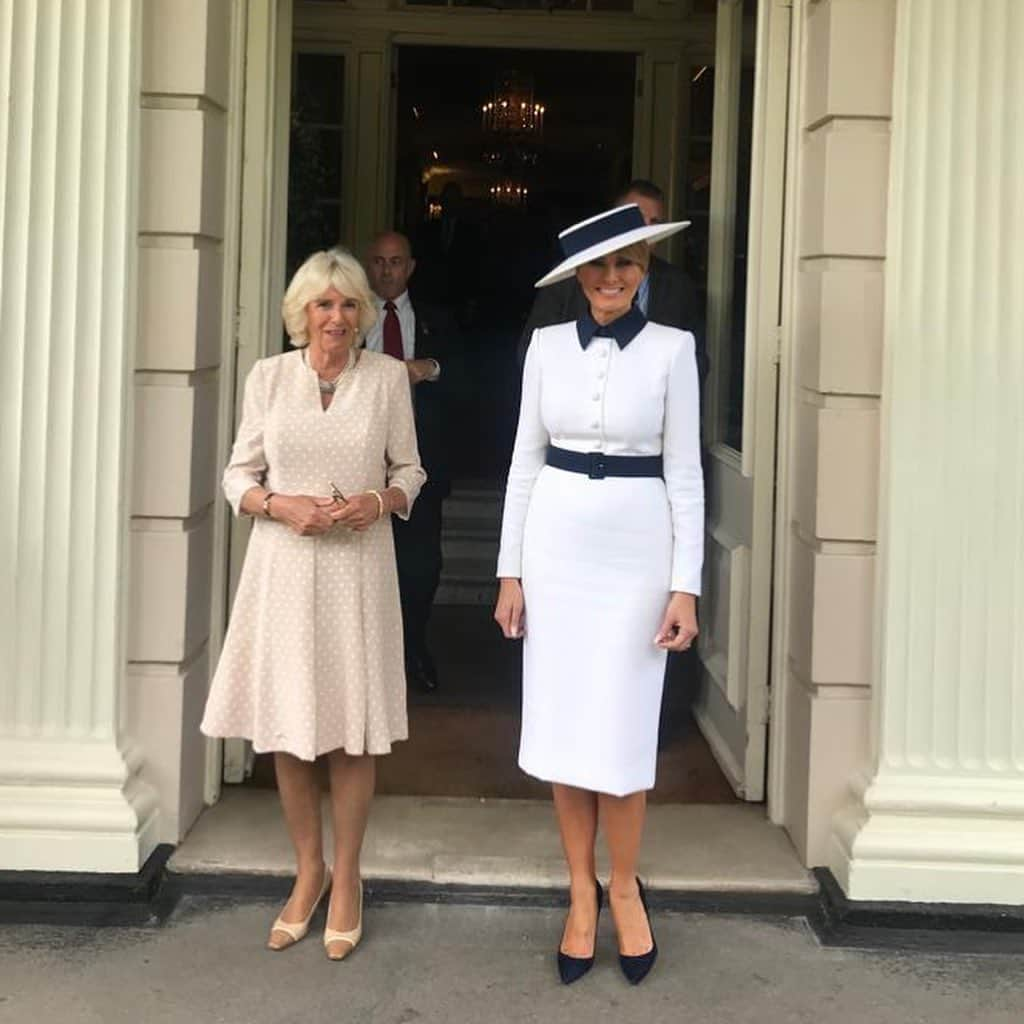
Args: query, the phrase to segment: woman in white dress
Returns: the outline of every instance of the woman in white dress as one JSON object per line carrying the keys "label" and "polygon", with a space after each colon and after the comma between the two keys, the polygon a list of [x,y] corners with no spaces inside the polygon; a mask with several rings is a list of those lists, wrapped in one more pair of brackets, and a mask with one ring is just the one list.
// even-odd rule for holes
{"label": "woman in white dress", "polygon": [[609,898],[617,932],[622,971],[633,984],[643,980],[658,955],[637,870],[648,790],[654,786],[658,727],[666,652],[688,649],[697,635],[696,600],[700,587],[703,541],[703,489],[699,451],[699,399],[693,335],[649,322],[633,302],[650,260],[648,244],[685,227],[685,223],[646,226],[639,208],[630,204],[578,224],[559,235],[566,259],[537,284],[541,287],[575,274],[590,306],[581,320],[539,329],[533,335],[525,362],[520,419],[507,484],[498,569],[500,588],[494,616],[507,638],[523,637],[523,716],[519,763],[527,773],[550,782],[570,877],[570,908],[558,952],[559,976],[568,984],[591,968],[603,890],[596,877],[594,845],[599,821],[611,856]]}
{"label": "woman in white dress", "polygon": [[[316,252],[298,269],[283,298],[283,317],[296,351],[258,361],[246,381],[242,419],[222,486],[236,514],[254,517],[253,527],[225,641],[200,728],[209,736],[250,738],[257,752],[273,751],[278,790],[297,863],[297,876],[290,898],[271,928],[267,946],[281,951],[303,938],[317,905],[330,890],[324,943],[329,959],[342,960],[361,940],[362,904],[359,857],[375,783],[375,756],[389,753],[392,742],[407,738],[401,616],[390,515],[406,518],[426,476],[419,463],[407,371],[402,362],[358,347],[377,314],[361,265],[345,251]],[[326,754],[331,795],[333,869],[323,859],[319,780],[313,760]]]}

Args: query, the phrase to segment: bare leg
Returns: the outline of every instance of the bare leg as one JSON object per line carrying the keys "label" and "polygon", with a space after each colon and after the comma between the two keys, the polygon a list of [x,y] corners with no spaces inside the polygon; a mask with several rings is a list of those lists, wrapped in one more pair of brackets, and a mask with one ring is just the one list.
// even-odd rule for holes
{"label": "bare leg", "polygon": [[553,797],[562,843],[570,874],[570,906],[560,947],[562,952],[575,957],[588,957],[593,955],[597,923],[595,846],[598,817],[598,797],[594,792],[561,784],[553,784]]}
{"label": "bare leg", "polygon": [[[289,923],[299,923],[307,918],[322,888],[325,868],[322,852],[322,836],[319,786],[314,762],[307,762],[282,751],[274,754],[277,785],[288,832],[296,854],[297,874],[291,895],[281,914],[282,919]],[[269,945],[279,949],[291,944],[288,934],[276,931],[271,933]]]}
{"label": "bare leg", "polygon": [[[333,882],[327,922],[329,928],[349,932],[357,926],[359,913],[360,853],[375,787],[375,757],[371,755],[352,756],[339,749],[328,754],[334,846]],[[337,948],[329,951],[338,954],[350,947],[340,942]]]}
{"label": "bare leg", "polygon": [[606,794],[599,794],[599,813],[612,864],[612,873],[609,889],[609,902],[618,935],[620,953],[629,956],[638,956],[651,951],[653,941],[648,921],[641,902],[636,881],[638,857],[646,813],[646,792],[641,791],[624,797],[616,797]]}

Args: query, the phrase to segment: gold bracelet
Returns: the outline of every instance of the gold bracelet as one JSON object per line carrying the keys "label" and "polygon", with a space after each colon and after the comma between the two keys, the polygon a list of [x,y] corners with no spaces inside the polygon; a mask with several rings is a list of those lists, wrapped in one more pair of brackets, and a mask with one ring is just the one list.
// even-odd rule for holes
{"label": "gold bracelet", "polygon": [[368,493],[372,494],[376,498],[378,505],[378,511],[377,520],[381,519],[384,515],[385,509],[384,500],[380,492],[371,489]]}
{"label": "gold bracelet", "polygon": [[277,493],[272,491],[268,491],[262,501],[262,510],[264,518],[271,518],[270,505],[270,499]]}

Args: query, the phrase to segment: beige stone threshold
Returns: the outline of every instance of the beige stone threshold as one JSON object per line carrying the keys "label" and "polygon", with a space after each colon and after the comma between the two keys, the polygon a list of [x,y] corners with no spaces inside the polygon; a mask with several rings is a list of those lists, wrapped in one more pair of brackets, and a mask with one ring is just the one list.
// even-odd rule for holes
{"label": "beige stone threshold", "polygon": [[[486,888],[562,888],[567,880],[550,803],[533,801],[383,796],[376,799],[363,852],[363,877],[433,885],[461,885]],[[760,805],[651,805],[640,872],[650,887],[666,891],[807,894],[818,891],[814,877],[801,865],[784,831],[768,822]],[[168,869],[175,874],[225,874],[290,875],[294,864],[275,792],[226,786],[219,804],[207,809],[171,858]],[[599,869],[607,877],[607,860],[601,855]]]}

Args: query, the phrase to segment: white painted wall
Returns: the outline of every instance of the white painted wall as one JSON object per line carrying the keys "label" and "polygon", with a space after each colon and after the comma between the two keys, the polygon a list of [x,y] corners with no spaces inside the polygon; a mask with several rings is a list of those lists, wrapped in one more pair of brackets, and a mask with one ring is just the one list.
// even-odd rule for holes
{"label": "white painted wall", "polygon": [[146,753],[142,774],[160,794],[160,840],[177,843],[203,807],[205,742],[198,729],[211,667],[210,627],[218,560],[225,554],[214,542],[223,508],[217,488],[221,461],[222,341],[232,310],[225,310],[225,280],[232,281],[232,267],[225,265],[225,235],[233,199],[229,200],[229,137],[240,99],[232,90],[234,0],[148,0],[144,7],[142,54],[139,249],[139,322],[134,383],[135,429],[133,439],[134,485],[131,497],[132,564],[126,690],[129,729]]}
{"label": "white painted wall", "polygon": [[1024,124],[1023,7],[1014,0],[900,0],[897,30],[887,258],[879,545],[876,608],[877,656],[872,663],[875,692],[871,757],[832,828],[829,863],[847,893],[855,899],[1024,904],[1024,526],[1024,421],[1020,397],[1024,379]]}
{"label": "white painted wall", "polygon": [[791,179],[784,330],[786,345],[781,374],[780,415],[781,462],[776,527],[776,567],[771,800],[773,817],[785,825],[808,866],[826,863],[830,818],[845,796],[848,777],[863,760],[868,743],[878,481],[878,420],[881,389],[880,370],[894,20],[897,0],[804,0],[794,7],[796,23],[789,172]]}

